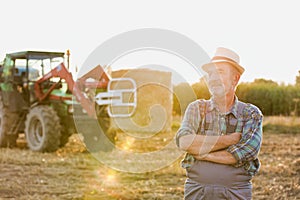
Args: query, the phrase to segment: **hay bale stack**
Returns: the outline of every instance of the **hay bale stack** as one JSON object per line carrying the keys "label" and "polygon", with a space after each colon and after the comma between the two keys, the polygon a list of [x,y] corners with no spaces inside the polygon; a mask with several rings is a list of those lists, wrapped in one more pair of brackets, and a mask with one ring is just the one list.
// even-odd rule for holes
{"label": "hay bale stack", "polygon": [[[131,117],[124,118],[120,117],[114,118],[112,120],[112,126],[117,129],[133,132],[140,133],[155,133],[162,132],[171,131],[172,115],[172,97],[173,99],[172,91],[171,72],[167,72],[147,69],[132,69],[128,70],[121,70],[112,72],[112,78],[131,78],[136,81],[137,89],[137,107],[134,113]],[[126,84],[117,84],[112,86],[114,89],[127,87]],[[122,108],[115,108],[111,109],[113,113],[122,112]],[[126,99],[131,102],[133,98],[131,93],[131,96]],[[131,109],[126,108],[129,113]]]}

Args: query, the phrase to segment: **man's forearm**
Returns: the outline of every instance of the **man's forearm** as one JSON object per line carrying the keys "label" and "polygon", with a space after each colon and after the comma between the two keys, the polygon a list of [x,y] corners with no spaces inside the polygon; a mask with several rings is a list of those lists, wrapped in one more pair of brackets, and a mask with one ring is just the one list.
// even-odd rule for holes
{"label": "man's forearm", "polygon": [[223,149],[228,147],[231,145],[235,144],[239,141],[240,137],[240,133],[234,133],[230,135],[219,136],[215,136],[197,135],[187,135],[180,138],[180,148],[184,150],[191,154],[196,155],[207,154],[207,153]]}
{"label": "man's forearm", "polygon": [[218,151],[209,153],[203,156],[199,155],[195,155],[194,158],[200,160],[208,161],[221,164],[227,164],[229,165],[238,163],[234,156],[230,153],[224,150],[221,151]]}

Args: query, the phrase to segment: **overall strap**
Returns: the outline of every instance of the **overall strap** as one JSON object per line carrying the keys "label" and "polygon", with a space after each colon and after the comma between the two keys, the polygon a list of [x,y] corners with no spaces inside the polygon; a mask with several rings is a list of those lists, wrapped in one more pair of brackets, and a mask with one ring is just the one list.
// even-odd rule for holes
{"label": "overall strap", "polygon": [[238,101],[238,106],[237,110],[238,109],[237,113],[238,115],[237,124],[235,132],[241,132],[243,131],[244,121],[244,110],[247,106],[247,104],[243,102]]}
{"label": "overall strap", "polygon": [[205,120],[206,109],[207,105],[207,101],[205,100],[199,100],[199,108],[201,120],[200,118],[199,123],[199,128],[198,126],[197,134],[204,134]]}

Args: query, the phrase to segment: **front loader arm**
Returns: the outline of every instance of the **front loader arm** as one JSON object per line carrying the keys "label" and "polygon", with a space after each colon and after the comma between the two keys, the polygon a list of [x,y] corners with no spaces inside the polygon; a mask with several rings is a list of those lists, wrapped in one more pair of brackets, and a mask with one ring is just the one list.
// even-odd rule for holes
{"label": "front loader arm", "polygon": [[[45,93],[42,87],[42,83],[54,77],[58,77],[65,80],[68,86],[69,91],[71,91],[73,95],[76,99],[81,105],[83,109],[87,112],[89,116],[96,118],[95,101],[99,106],[106,105],[111,105],[108,110],[109,116],[112,117],[129,117],[133,115],[137,106],[137,93],[136,95],[137,88],[136,84],[134,80],[130,78],[119,78],[111,79],[109,75],[105,72],[103,68],[99,65],[94,68],[82,76],[75,82],[74,81],[71,73],[66,68],[62,62],[61,64],[56,67],[37,81],[35,83],[35,93],[37,98],[41,102],[48,97],[52,99],[58,99],[62,100],[67,98],[54,96],[51,93],[55,88],[58,83],[53,84]],[[87,94],[83,92],[86,89],[104,89],[107,91],[98,93],[95,97],[90,98]],[[114,113],[110,110],[113,106],[130,109],[130,113]],[[128,88],[119,87],[119,88],[114,86],[120,86],[120,84],[128,85]],[[129,96],[133,98],[125,98]],[[90,78],[94,81],[89,81]]]}
{"label": "front loader arm", "polygon": [[77,84],[74,81],[72,75],[66,68],[62,62],[61,64],[60,64],[48,73],[43,76],[43,77],[36,81],[34,87],[36,96],[40,102],[47,98],[51,93],[54,89],[55,87],[58,83],[55,84],[50,87],[48,91],[44,93],[41,84],[46,81],[54,77],[58,77],[65,80],[68,86],[68,88],[72,93],[75,97],[78,102],[82,105],[83,109],[85,109],[89,115],[90,116],[96,118],[95,107],[95,103],[89,99],[87,95],[86,95],[79,89]]}
{"label": "front loader arm", "polygon": [[58,77],[62,79],[65,79],[68,85],[68,89],[71,91],[74,89],[72,89],[74,86],[74,82],[72,76],[72,75],[65,67],[63,63],[62,63],[56,67],[46,74],[43,77],[36,81],[34,87],[36,96],[40,102],[47,98],[50,94],[55,88],[55,86],[59,83],[54,83],[46,93],[45,94],[41,85],[44,82],[54,77]]}

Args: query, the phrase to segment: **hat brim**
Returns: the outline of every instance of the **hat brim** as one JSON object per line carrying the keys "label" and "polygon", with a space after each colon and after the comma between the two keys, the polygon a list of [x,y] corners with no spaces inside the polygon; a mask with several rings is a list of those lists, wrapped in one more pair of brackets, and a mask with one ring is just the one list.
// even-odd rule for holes
{"label": "hat brim", "polygon": [[239,73],[242,74],[244,74],[242,73],[246,70],[244,68],[235,62],[234,62],[227,60],[218,60],[220,61],[215,61],[202,65],[201,69],[202,68],[205,72],[208,72],[211,67],[215,67],[216,64],[221,63],[227,63],[231,64],[234,68],[236,68]]}

